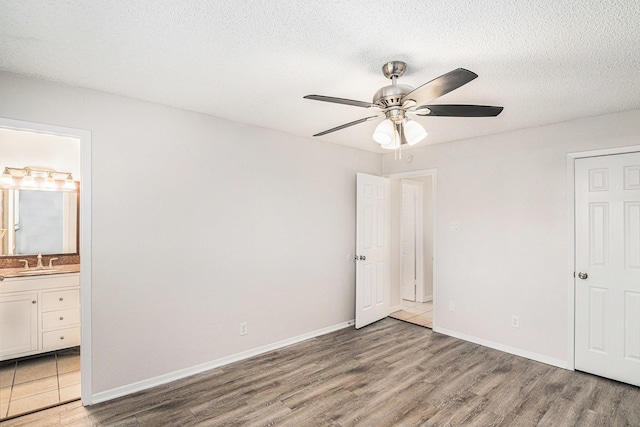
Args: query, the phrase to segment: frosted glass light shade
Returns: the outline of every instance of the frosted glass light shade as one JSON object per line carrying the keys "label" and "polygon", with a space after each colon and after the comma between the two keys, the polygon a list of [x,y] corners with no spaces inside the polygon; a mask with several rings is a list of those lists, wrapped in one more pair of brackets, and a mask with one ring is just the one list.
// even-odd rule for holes
{"label": "frosted glass light shade", "polygon": [[428,133],[420,124],[414,121],[407,119],[403,125],[404,134],[406,140],[409,145],[413,145],[417,143],[426,137]]}
{"label": "frosted glass light shade", "polygon": [[5,168],[5,169],[0,179],[0,183],[3,185],[13,185],[13,180],[12,176],[9,172],[8,169]]}
{"label": "frosted glass light shade", "polygon": [[35,187],[35,181],[33,176],[29,173],[27,175],[22,178],[21,185],[23,187]]}
{"label": "frosted glass light shade", "polygon": [[373,136],[374,141],[383,146],[383,147],[388,144],[393,143],[395,135],[395,127],[393,123],[390,119],[386,119],[379,123],[374,131]]}
{"label": "frosted glass light shade", "polygon": [[48,189],[54,189],[56,186],[56,184],[51,172],[50,172],[46,178],[45,179],[44,187]]}
{"label": "frosted glass light shade", "polygon": [[68,189],[75,189],[75,182],[74,182],[71,174],[69,174],[63,186],[63,188]]}
{"label": "frosted glass light shade", "polygon": [[401,142],[400,144],[400,139],[399,134],[398,136],[396,132],[397,137],[392,141],[388,144],[382,145],[382,148],[385,149],[395,149],[400,148]]}

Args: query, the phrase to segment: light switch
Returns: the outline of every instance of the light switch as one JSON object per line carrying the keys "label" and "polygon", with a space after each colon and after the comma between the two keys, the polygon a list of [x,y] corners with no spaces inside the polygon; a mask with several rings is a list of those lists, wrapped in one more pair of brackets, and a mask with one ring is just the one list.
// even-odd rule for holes
{"label": "light switch", "polygon": [[460,226],[459,222],[451,222],[450,225],[450,231],[454,232],[458,232],[460,230]]}

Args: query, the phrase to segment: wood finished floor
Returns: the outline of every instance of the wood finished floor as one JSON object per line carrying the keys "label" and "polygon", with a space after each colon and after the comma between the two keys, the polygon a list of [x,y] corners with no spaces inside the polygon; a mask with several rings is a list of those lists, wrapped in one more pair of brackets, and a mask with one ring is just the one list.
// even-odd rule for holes
{"label": "wood finished floor", "polygon": [[86,408],[77,402],[3,422],[2,427],[25,426],[272,426],[442,426],[449,425],[484,426],[640,426],[640,388],[581,373],[564,370],[435,333],[426,328],[388,318],[360,330],[345,329],[272,352],[135,394]]}

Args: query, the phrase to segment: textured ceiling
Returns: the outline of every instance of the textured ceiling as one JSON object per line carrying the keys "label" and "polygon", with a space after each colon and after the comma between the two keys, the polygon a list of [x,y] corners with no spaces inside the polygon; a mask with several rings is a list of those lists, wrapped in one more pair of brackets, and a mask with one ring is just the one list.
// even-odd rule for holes
{"label": "textured ceiling", "polygon": [[[398,81],[415,87],[460,66],[476,72],[480,78],[438,99],[438,103],[473,103],[505,106],[504,112],[497,118],[418,118],[430,134],[419,146],[625,110],[640,108],[640,0],[443,1],[405,0],[269,0],[123,0],[62,1],[0,0],[0,69],[16,73],[166,104],[241,122],[305,136],[372,114],[367,109],[302,99],[307,93],[370,101],[375,91],[389,82],[380,71],[385,62],[398,59],[408,63],[408,72]],[[371,138],[375,120],[324,136],[324,140],[372,151],[381,151]]]}

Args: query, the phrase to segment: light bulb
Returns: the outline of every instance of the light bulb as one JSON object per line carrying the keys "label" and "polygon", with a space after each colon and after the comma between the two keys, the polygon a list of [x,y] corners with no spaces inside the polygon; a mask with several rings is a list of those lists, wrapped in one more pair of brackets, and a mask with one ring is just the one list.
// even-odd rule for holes
{"label": "light bulb", "polygon": [[75,183],[73,180],[72,174],[68,174],[67,178],[63,187],[63,188],[68,189],[75,189]]}
{"label": "light bulb", "polygon": [[374,131],[373,136],[374,141],[383,146],[393,143],[395,135],[395,127],[393,123],[390,119],[386,119],[379,123]]}
{"label": "light bulb", "polygon": [[0,183],[3,185],[9,186],[13,185],[13,178],[8,169],[8,168],[5,167],[4,171],[1,177]]}
{"label": "light bulb", "polygon": [[413,145],[417,143],[426,137],[428,133],[420,124],[407,118],[403,126],[404,135],[406,140],[409,145]]}
{"label": "light bulb", "polygon": [[35,186],[35,182],[34,178],[31,174],[31,170],[27,169],[26,174],[22,179],[21,184],[21,186],[26,187],[33,187]]}
{"label": "light bulb", "polygon": [[50,171],[45,179],[44,187],[48,189],[52,189],[56,187],[56,185],[53,176],[51,172]]}

